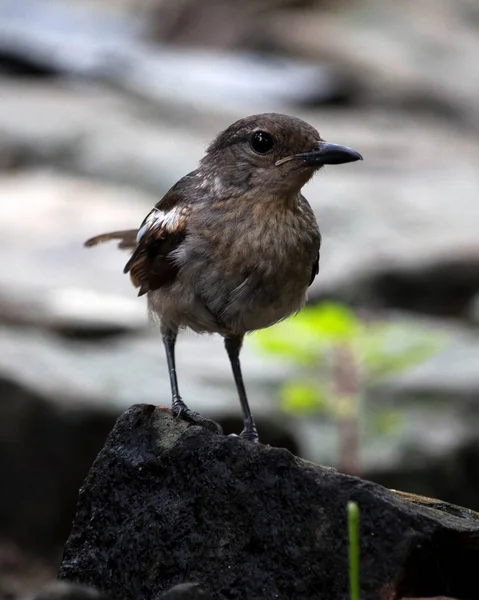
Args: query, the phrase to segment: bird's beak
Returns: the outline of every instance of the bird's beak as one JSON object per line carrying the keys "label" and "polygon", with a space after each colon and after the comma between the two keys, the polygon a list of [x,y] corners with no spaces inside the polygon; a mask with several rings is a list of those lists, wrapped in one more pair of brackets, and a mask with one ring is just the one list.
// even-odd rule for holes
{"label": "bird's beak", "polygon": [[311,151],[295,155],[295,158],[302,159],[307,165],[314,166],[340,164],[358,161],[363,159],[359,153],[348,147],[323,141],[319,141],[318,143]]}

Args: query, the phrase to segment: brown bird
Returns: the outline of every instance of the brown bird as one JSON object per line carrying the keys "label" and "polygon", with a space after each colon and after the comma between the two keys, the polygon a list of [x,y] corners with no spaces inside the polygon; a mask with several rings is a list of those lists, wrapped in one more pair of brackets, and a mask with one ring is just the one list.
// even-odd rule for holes
{"label": "brown bird", "polygon": [[258,442],[258,434],[248,402],[241,371],[239,356],[245,334],[271,325],[300,310],[307,298],[307,291],[318,272],[321,237],[314,213],[300,190],[323,165],[344,163],[362,160],[361,155],[347,147],[325,142],[313,127],[300,119],[280,114],[270,113],[250,116],[236,122],[218,135],[208,148],[198,167],[175,184],[146,217],[138,230],[119,231],[98,236],[86,241],[86,246],[117,239],[121,248],[134,250],[124,269],[141,295],[147,294],[149,311],[158,319],[165,348],[171,385],[173,414],[210,427],[212,421],[189,409],[180,397],[175,366],[175,345],[179,329],[188,327],[195,331],[222,334],[229,358],[244,417],[244,428],[240,436],[254,442]]}

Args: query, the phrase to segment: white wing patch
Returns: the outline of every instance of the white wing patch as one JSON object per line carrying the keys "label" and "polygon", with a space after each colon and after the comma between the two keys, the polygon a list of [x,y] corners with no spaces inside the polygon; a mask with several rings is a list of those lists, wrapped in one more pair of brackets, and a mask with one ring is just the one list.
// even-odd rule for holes
{"label": "white wing patch", "polygon": [[156,228],[160,228],[172,231],[178,228],[180,222],[181,212],[181,207],[176,207],[168,211],[163,211],[154,207],[144,220],[138,231],[136,241],[138,243],[147,231]]}

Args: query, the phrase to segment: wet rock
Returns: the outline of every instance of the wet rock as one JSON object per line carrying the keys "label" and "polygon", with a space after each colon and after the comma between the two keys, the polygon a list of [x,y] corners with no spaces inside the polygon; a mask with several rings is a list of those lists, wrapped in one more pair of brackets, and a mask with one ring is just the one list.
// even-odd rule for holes
{"label": "wet rock", "polygon": [[60,579],[96,586],[116,598],[156,598],[160,592],[184,579],[200,584],[212,598],[317,598],[319,592],[332,600],[344,598],[348,590],[346,503],[355,499],[361,510],[361,585],[364,598],[398,598],[447,594],[461,598],[476,597],[479,593],[475,566],[479,557],[479,514],[427,498],[391,492],[379,486],[299,460],[285,450],[253,445],[238,439],[215,435],[172,418],[168,411],[141,404],[122,415],[97,458],[81,490],[77,512],[59,571]]}

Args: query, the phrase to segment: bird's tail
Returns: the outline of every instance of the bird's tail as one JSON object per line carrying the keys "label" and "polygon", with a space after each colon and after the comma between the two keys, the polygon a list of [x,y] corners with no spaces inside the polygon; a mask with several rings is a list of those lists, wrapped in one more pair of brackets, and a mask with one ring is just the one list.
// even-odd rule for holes
{"label": "bird's tail", "polygon": [[119,240],[118,244],[118,248],[124,250],[134,250],[137,245],[137,230],[125,230],[102,234],[91,238],[84,242],[84,246],[90,247],[113,240]]}

